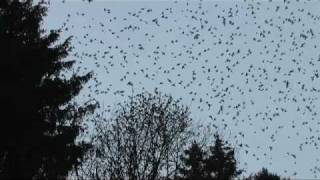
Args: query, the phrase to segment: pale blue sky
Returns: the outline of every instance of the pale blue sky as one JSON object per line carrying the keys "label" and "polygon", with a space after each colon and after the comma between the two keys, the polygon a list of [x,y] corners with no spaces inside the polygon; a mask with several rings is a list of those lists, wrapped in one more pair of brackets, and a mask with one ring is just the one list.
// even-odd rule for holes
{"label": "pale blue sky", "polygon": [[[126,85],[129,81],[133,83],[135,94],[145,90],[152,91],[156,88],[177,98],[182,98],[182,103],[191,107],[191,116],[195,121],[203,123],[211,122],[219,126],[219,131],[237,147],[242,143],[244,147],[239,148],[237,156],[240,163],[240,167],[246,169],[248,173],[255,172],[263,167],[284,176],[290,176],[296,178],[320,178],[318,141],[319,135],[320,81],[318,74],[320,63],[319,39],[320,35],[320,21],[319,1],[197,1],[147,1],[105,1],[101,0],[90,3],[72,0],[63,4],[61,0],[51,0],[48,16],[45,20],[45,25],[48,29],[59,28],[66,22],[67,31],[62,31],[63,38],[73,34],[74,53],[78,53],[79,57],[69,56],[82,62],[81,67],[94,71],[99,82],[98,90],[107,92],[94,95],[106,106],[114,107],[115,103],[124,101],[126,96],[131,94],[131,86]],[[82,94],[83,98],[90,92],[87,86]]]}

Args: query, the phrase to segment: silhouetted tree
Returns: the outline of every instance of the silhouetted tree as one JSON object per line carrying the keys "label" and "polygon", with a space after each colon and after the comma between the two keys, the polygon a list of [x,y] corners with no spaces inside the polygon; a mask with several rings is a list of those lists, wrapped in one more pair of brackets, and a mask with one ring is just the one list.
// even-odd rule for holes
{"label": "silhouetted tree", "polygon": [[236,160],[234,156],[234,149],[231,147],[226,145],[218,134],[215,134],[215,142],[214,146],[209,147],[210,152],[209,153],[209,157],[206,159],[205,164],[205,170],[209,177],[210,180],[212,176],[212,179],[224,180],[222,179],[228,180],[241,174],[242,170],[237,170],[237,165]]}
{"label": "silhouetted tree", "polygon": [[198,180],[202,180],[206,179],[205,174],[205,169],[204,171],[205,165],[205,153],[198,143],[194,142],[193,142],[189,149],[188,149],[184,151],[184,154],[181,158],[183,166],[180,169],[180,173],[183,175],[178,179],[192,180],[196,179]]}
{"label": "silhouetted tree", "polygon": [[123,179],[136,180],[154,180],[163,178],[168,179],[176,176],[182,150],[188,135],[188,129],[190,121],[188,108],[182,106],[170,96],[162,95],[156,91],[155,94],[143,93],[130,97],[129,101],[120,105],[113,117],[107,118],[102,114],[101,120],[96,126],[96,134],[93,139],[94,148],[87,154],[85,162],[76,171],[73,175],[78,176],[79,179],[102,179],[119,180]]}
{"label": "silhouetted tree", "polygon": [[[81,131],[81,122],[86,114],[93,111],[95,107],[91,102],[81,107],[72,101],[82,88],[82,85],[90,79],[91,74],[80,75],[68,73],[75,62],[64,60],[70,50],[69,44],[70,38],[60,44],[55,43],[59,36],[59,30],[51,31],[47,35],[40,26],[42,19],[46,14],[46,7],[44,1],[34,5],[32,0],[5,0],[0,3],[0,45],[1,49],[0,74],[1,85],[0,98],[2,104],[1,113],[0,140],[0,179],[15,178],[48,178],[53,179],[65,177],[73,165],[77,164],[87,146],[85,143],[76,142],[76,138]],[[71,78],[64,77],[64,73]]]}
{"label": "silhouetted tree", "polygon": [[270,173],[266,168],[262,168],[262,170],[257,173],[253,175],[251,175],[247,178],[245,179],[248,180],[282,180],[280,179],[285,180],[289,180],[289,178],[282,178],[278,175],[274,173]]}
{"label": "silhouetted tree", "polygon": [[234,149],[231,147],[226,145],[223,141],[218,134],[215,134],[215,142],[213,146],[209,146],[208,152],[203,150],[197,143],[193,143],[189,149],[185,151],[185,155],[182,158],[184,165],[180,171],[182,175],[182,179],[189,180],[193,179],[204,180],[229,180],[241,174],[242,170],[238,170],[236,162],[234,155]]}

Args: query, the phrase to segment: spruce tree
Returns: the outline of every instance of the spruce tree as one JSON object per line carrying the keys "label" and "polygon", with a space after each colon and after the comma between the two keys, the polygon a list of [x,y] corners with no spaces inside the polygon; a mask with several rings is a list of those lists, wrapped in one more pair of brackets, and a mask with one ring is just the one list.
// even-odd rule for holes
{"label": "spruce tree", "polygon": [[215,141],[214,145],[209,148],[210,149],[209,156],[205,161],[206,166],[205,167],[206,174],[208,175],[208,179],[221,180],[229,180],[241,174],[241,170],[239,170],[238,171],[235,157],[234,150],[232,147],[226,145],[225,143],[218,134],[215,134]]}
{"label": "spruce tree", "polygon": [[71,74],[69,79],[61,75],[72,68],[75,61],[64,60],[70,51],[70,37],[61,44],[57,44],[60,30],[53,30],[48,33],[40,27],[47,10],[44,1],[34,5],[32,0],[6,0],[0,2],[0,44],[1,48],[0,77],[1,82],[0,99],[2,103],[0,133],[0,179],[15,178],[44,178],[48,179],[65,178],[69,170],[78,163],[87,147],[86,143],[77,143],[76,138],[82,130],[81,123],[85,115],[94,111],[95,106],[91,104],[81,106],[74,103],[73,99],[79,93],[83,85],[92,77],[91,73],[83,75]]}
{"label": "spruce tree", "polygon": [[179,169],[182,176],[182,177],[178,179],[186,180],[191,180],[195,179],[200,180],[205,180],[204,168],[205,164],[204,163],[205,153],[198,143],[194,142],[193,142],[190,147],[189,149],[185,150],[184,154],[181,158],[183,165],[183,167]]}
{"label": "spruce tree", "polygon": [[282,178],[278,175],[274,173],[269,172],[266,168],[261,168],[263,169],[258,172],[252,175],[251,175],[247,178],[244,180],[282,180],[280,179],[285,180],[289,180],[289,178]]}
{"label": "spruce tree", "polygon": [[193,142],[190,148],[186,150],[184,155],[181,158],[183,166],[180,170],[181,177],[177,179],[182,180],[230,180],[240,175],[242,171],[237,169],[236,161],[234,155],[234,149],[226,144],[221,138],[218,134],[215,134],[215,143],[206,150],[197,143]]}

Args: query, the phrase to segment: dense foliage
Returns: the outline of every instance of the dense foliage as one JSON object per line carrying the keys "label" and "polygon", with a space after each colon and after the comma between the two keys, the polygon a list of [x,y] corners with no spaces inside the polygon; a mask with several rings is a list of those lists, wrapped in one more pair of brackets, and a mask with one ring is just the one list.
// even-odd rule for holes
{"label": "dense foliage", "polygon": [[180,171],[182,175],[180,179],[187,180],[199,179],[200,180],[229,180],[236,177],[241,174],[242,170],[238,170],[234,152],[234,149],[231,147],[226,145],[217,133],[215,136],[215,142],[213,146],[209,146],[208,150],[206,150],[197,143],[193,142],[189,149],[185,150],[184,157],[182,155],[183,165]]}
{"label": "dense foliage", "polygon": [[263,169],[255,174],[251,175],[247,178],[245,179],[248,180],[281,180],[281,179],[285,180],[289,180],[289,178],[282,178],[278,175],[274,173],[269,172],[266,168],[261,168]]}
{"label": "dense foliage", "polygon": [[61,44],[56,43],[59,37],[59,30],[54,30],[47,34],[41,27],[41,22],[46,13],[46,7],[44,1],[34,5],[32,0],[19,1],[15,0],[0,1],[0,36],[1,56],[0,67],[1,89],[0,98],[2,105],[1,112],[2,116],[0,130],[0,178],[50,178],[65,177],[70,169],[79,161],[86,148],[84,143],[75,141],[81,130],[81,122],[86,114],[93,111],[95,106],[91,104],[80,106],[73,102],[74,97],[79,93],[83,85],[91,78],[91,74],[79,75],[69,73],[70,78],[63,77],[63,73],[72,68],[75,61],[64,61],[70,50],[70,37]]}

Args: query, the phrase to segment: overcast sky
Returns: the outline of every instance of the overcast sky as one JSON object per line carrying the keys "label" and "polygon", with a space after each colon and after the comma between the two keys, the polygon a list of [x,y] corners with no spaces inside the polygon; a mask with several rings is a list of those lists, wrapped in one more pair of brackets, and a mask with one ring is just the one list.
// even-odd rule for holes
{"label": "overcast sky", "polygon": [[[211,122],[217,126],[218,131],[238,149],[237,157],[241,167],[249,173],[255,172],[264,167],[281,175],[297,178],[316,178],[320,176],[319,161],[319,136],[320,82],[319,76],[320,58],[319,44],[320,31],[320,1],[216,1],[166,1],[146,0],[122,1],[100,0],[90,3],[74,0],[63,2],[60,0],[51,0],[48,16],[44,25],[48,30],[63,27],[62,39],[70,35],[74,36],[72,43],[74,48],[70,59],[76,59],[82,71],[93,71],[98,82],[102,82],[97,87],[95,82],[91,81],[81,95],[84,99],[92,92],[106,108],[113,108],[116,103],[124,101],[132,92],[139,93],[145,90],[152,91],[156,88],[165,93],[171,94],[176,99],[182,98],[182,104],[191,106],[191,116],[196,122],[203,123]],[[134,86],[127,85],[130,81]]]}

